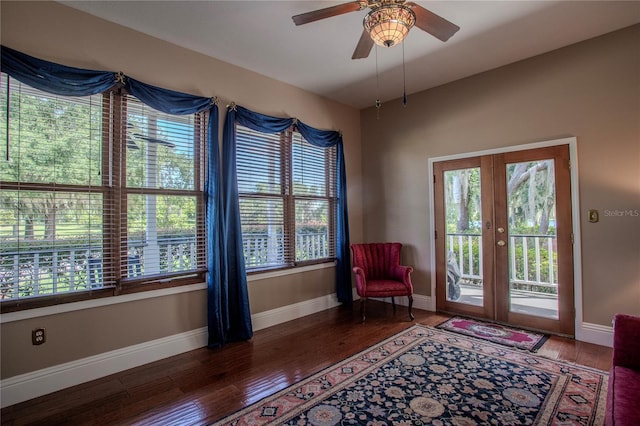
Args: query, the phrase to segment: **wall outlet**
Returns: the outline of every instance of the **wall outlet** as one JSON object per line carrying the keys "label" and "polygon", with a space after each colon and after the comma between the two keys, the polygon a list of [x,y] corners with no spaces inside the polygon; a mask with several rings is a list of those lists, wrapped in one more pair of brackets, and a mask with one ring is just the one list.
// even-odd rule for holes
{"label": "wall outlet", "polygon": [[32,331],[32,344],[35,345],[40,345],[46,342],[46,336],[45,329],[43,328],[38,328],[33,330]]}

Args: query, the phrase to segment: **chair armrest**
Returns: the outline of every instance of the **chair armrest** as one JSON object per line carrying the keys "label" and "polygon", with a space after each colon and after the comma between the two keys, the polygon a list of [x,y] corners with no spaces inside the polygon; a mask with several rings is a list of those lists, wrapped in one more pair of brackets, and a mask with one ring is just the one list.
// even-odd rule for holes
{"label": "chair armrest", "polygon": [[413,272],[413,267],[409,266],[398,265],[393,268],[391,272],[394,279],[402,282],[413,291],[410,276],[411,272]]}
{"label": "chair armrest", "polygon": [[366,281],[366,275],[364,270],[360,267],[355,266],[355,267],[352,268],[354,273],[361,278]]}
{"label": "chair armrest", "polygon": [[366,289],[367,287],[367,275],[362,268],[358,266],[354,266],[353,268],[353,272],[355,272],[356,276],[356,284],[359,290],[360,289]]}
{"label": "chair armrest", "polygon": [[616,314],[614,320],[613,365],[636,369],[640,369],[640,317],[623,314]]}

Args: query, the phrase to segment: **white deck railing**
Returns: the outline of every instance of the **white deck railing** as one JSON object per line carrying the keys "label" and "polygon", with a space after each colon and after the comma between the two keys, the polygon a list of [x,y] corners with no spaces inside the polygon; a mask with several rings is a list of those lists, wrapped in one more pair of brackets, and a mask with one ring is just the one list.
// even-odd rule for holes
{"label": "white deck railing", "polygon": [[[528,289],[535,287],[549,288],[553,292],[557,292],[557,270],[556,266],[557,252],[555,236],[524,235],[509,235],[509,258],[510,282]],[[483,276],[482,263],[482,247],[480,234],[471,234],[451,233],[447,235],[448,250],[453,251],[463,280],[470,282],[480,282]]]}
{"label": "white deck railing", "polygon": [[[86,246],[66,240],[63,245],[49,249],[39,249],[5,252],[0,253],[0,299],[11,299],[99,288],[103,286],[103,246]],[[186,237],[167,237],[158,239],[154,270],[164,273],[185,270],[195,269],[197,264],[196,243],[194,236]],[[143,241],[129,241],[127,272],[128,277],[137,277],[145,274],[145,251],[149,246]],[[147,274],[149,269],[150,259],[147,255]]]}
{"label": "white deck railing", "polygon": [[[271,266],[282,265],[284,262],[284,244],[282,235],[271,236],[267,233],[245,233],[243,236],[243,249],[247,268],[259,266]],[[328,258],[330,253],[330,249],[328,235],[326,232],[317,232],[315,233],[296,233],[296,260],[299,261]]]}
{"label": "white deck railing", "polygon": [[[0,299],[11,299],[76,291],[103,287],[103,281],[103,248],[99,246],[84,246],[67,241],[66,246],[56,247],[52,249],[36,249],[18,252],[14,251],[0,253]],[[141,240],[128,242],[127,277],[141,276],[150,271],[163,273],[195,269],[197,264],[196,242],[193,236],[185,237],[158,238],[157,248],[150,250],[148,244]],[[271,238],[266,234],[246,234],[243,238],[244,251],[248,267],[256,265],[265,266],[282,264],[283,250],[282,237]],[[296,235],[297,260],[304,260],[324,258],[330,256],[328,235],[324,233],[302,233]]]}

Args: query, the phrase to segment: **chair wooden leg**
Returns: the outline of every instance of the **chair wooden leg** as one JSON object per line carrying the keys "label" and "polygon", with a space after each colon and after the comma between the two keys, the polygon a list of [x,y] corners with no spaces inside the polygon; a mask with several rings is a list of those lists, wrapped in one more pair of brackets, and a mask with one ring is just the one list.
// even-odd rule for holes
{"label": "chair wooden leg", "polygon": [[412,322],[414,320],[414,316],[412,312],[413,299],[412,295],[409,295],[408,298],[408,308],[409,316]]}
{"label": "chair wooden leg", "polygon": [[361,300],[361,304],[360,306],[362,323],[366,322],[365,321],[366,302],[366,297],[362,297]]}
{"label": "chair wooden leg", "polygon": [[396,309],[395,298],[393,296],[391,297],[392,301],[393,311],[395,315]]}

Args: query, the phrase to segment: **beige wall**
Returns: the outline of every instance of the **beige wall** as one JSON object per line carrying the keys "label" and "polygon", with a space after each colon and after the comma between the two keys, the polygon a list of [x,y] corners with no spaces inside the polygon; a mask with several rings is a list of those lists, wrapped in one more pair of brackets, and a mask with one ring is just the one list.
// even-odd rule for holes
{"label": "beige wall", "polygon": [[[342,130],[345,144],[351,235],[354,240],[362,240],[360,124],[360,116],[357,110],[309,93],[286,84],[170,44],[102,20],[53,2],[17,2],[1,1],[1,36],[2,44],[33,56],[72,66],[94,69],[121,71],[139,80],[166,88],[203,96],[218,96],[221,101],[221,122],[224,118],[224,105],[232,101],[258,112],[279,116],[293,116],[317,128]],[[2,379],[19,374],[206,326],[205,290],[191,293],[145,300],[1,324]],[[249,285],[250,302],[253,314],[334,293],[333,268],[291,276],[253,281]],[[46,327],[48,342],[41,346],[31,346],[30,333],[34,327]]]}
{"label": "beige wall", "polygon": [[[640,313],[640,217],[615,217],[606,215],[605,210],[640,210],[640,24],[632,27],[410,96],[405,109],[398,100],[385,103],[377,120],[375,108],[362,111],[364,232],[366,241],[395,240],[407,244],[402,256],[416,268],[413,279],[417,294],[430,295],[431,256],[429,242],[434,230],[430,229],[428,158],[512,146],[569,136],[576,136],[578,150],[584,322],[610,326],[614,312]],[[589,223],[586,219],[587,209],[599,209],[600,223]],[[408,68],[408,78],[419,78],[420,71]]]}

